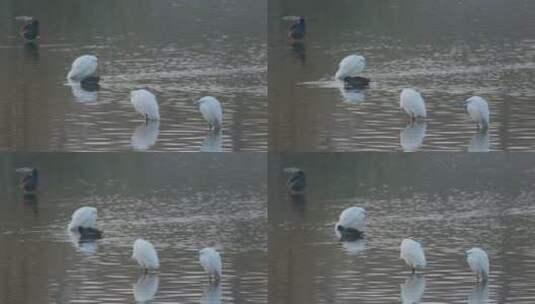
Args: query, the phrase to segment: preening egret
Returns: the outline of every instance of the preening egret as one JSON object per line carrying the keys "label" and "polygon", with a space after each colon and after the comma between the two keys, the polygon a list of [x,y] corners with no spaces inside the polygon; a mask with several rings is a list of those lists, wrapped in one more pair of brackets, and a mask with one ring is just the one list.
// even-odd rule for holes
{"label": "preening egret", "polygon": [[72,215],[71,221],[69,224],[68,229],[73,232],[78,232],[82,240],[87,239],[98,239],[102,237],[102,232],[96,228],[97,214],[97,209],[93,207],[86,207],[88,206],[77,209]]}
{"label": "preening egret", "polygon": [[471,118],[476,124],[478,129],[482,129],[484,130],[488,129],[490,122],[490,115],[488,103],[482,97],[476,96],[468,98],[465,102],[467,111]]}
{"label": "preening egret", "polygon": [[359,76],[366,66],[366,62],[364,57],[359,55],[349,55],[342,60],[339,64],[339,68],[335,75],[336,79],[343,81],[348,88],[363,88],[369,85],[370,79]]}
{"label": "preening egret", "polygon": [[201,265],[205,271],[209,276],[209,280],[215,279],[215,282],[219,282],[221,278],[222,272],[222,266],[220,254],[213,248],[209,247],[199,250],[199,261]]}
{"label": "preening egret", "polygon": [[75,59],[68,74],[67,78],[72,81],[81,82],[91,77],[93,77],[89,79],[97,79],[93,75],[97,69],[98,63],[97,57],[92,55],[84,55]]}
{"label": "preening egret", "polygon": [[26,175],[22,178],[20,182],[20,186],[23,190],[24,192],[29,193],[33,192],[37,190],[39,180],[37,168],[32,168],[31,173]]}
{"label": "preening egret", "polygon": [[400,98],[400,107],[410,116],[411,120],[415,120],[419,117],[426,118],[426,106],[423,98],[420,93],[415,90],[411,88],[406,88],[401,91]]}
{"label": "preening egret", "polygon": [[159,269],[159,261],[157,253],[154,247],[150,242],[143,239],[137,239],[133,246],[133,252],[132,256],[144,270],[145,273]]}
{"label": "preening egret", "polygon": [[39,21],[35,19],[33,19],[22,28],[21,33],[20,33],[22,37],[28,41],[32,41],[38,38],[39,36]]}
{"label": "preening egret", "polygon": [[131,101],[136,111],[144,116],[146,121],[153,120],[159,120],[160,118],[158,104],[155,95],[148,91],[143,89],[131,91]]}
{"label": "preening egret", "polygon": [[466,260],[470,268],[476,275],[477,281],[479,282],[481,277],[481,281],[487,282],[489,275],[489,259],[487,253],[483,249],[475,247],[465,252]]}
{"label": "preening egret", "polygon": [[407,127],[400,132],[400,144],[404,152],[414,152],[419,150],[423,144],[424,139],[426,135],[426,127],[427,125],[425,121],[413,121],[408,124]]}
{"label": "preening egret", "polygon": [[351,207],[342,211],[339,217],[339,219],[335,226],[335,230],[339,235],[341,240],[355,240],[363,236],[363,230],[365,226],[365,222],[367,213],[364,208],[358,207]]}
{"label": "preening egret", "polygon": [[422,297],[425,291],[426,286],[425,277],[421,275],[413,274],[407,278],[405,282],[401,286],[401,296],[403,304],[411,304],[420,303]]}
{"label": "preening egret", "polygon": [[211,129],[220,130],[222,127],[223,118],[222,107],[220,103],[216,98],[210,96],[206,96],[194,102],[198,106],[201,113],[204,118],[208,123],[210,131]]}
{"label": "preening egret", "polygon": [[290,194],[300,194],[304,192],[306,185],[306,178],[305,174],[302,169],[296,168],[285,168],[284,171],[289,174],[289,176],[286,185]]}
{"label": "preening egret", "polygon": [[404,239],[401,244],[400,253],[400,258],[404,260],[406,264],[410,267],[413,274],[418,269],[424,269],[426,266],[426,260],[424,250],[419,242],[415,241],[411,239]]}
{"label": "preening egret", "polygon": [[304,39],[306,31],[306,28],[305,21],[304,17],[299,17],[299,19],[294,22],[291,26],[288,35],[289,38],[295,41],[298,41]]}
{"label": "preening egret", "polygon": [[159,277],[154,274],[146,274],[141,277],[138,280],[133,286],[133,292],[136,303],[144,303],[149,301],[153,299],[156,294],[158,290],[159,282]]}

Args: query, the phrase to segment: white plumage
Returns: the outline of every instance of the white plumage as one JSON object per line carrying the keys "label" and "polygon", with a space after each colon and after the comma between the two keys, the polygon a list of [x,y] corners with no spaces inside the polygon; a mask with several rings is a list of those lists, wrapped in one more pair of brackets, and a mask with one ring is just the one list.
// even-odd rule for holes
{"label": "white plumage", "polygon": [[81,81],[88,77],[93,75],[97,69],[98,61],[96,56],[90,55],[84,55],[75,59],[68,74],[67,79],[75,81]]}
{"label": "white plumage", "polygon": [[477,96],[473,96],[466,100],[466,105],[468,113],[473,121],[475,122],[478,128],[487,129],[490,123],[490,115],[488,103],[481,97]]}
{"label": "white plumage", "polygon": [[406,264],[410,267],[413,273],[418,269],[424,269],[426,266],[426,260],[424,251],[420,243],[411,239],[404,239],[401,244],[400,253],[400,258],[404,260]]}
{"label": "white plumage", "polygon": [[137,127],[131,137],[131,144],[135,150],[144,151],[148,149],[155,144],[158,138],[159,132],[159,120],[152,120],[145,123],[143,123]]}
{"label": "white plumage", "polygon": [[220,279],[222,274],[222,266],[220,254],[213,248],[208,247],[199,251],[199,261],[201,265],[210,278],[214,277],[217,283]]}
{"label": "white plumage", "polygon": [[80,227],[85,228],[91,228],[96,229],[97,213],[97,209],[93,207],[89,207],[85,206],[87,207],[82,207],[76,210],[72,215],[71,221],[68,226],[69,230],[74,231]]}
{"label": "white plumage", "polygon": [[159,283],[159,279],[157,275],[144,275],[139,278],[137,282],[133,286],[133,292],[136,303],[144,303],[149,301],[153,299],[156,294],[158,290]]}
{"label": "white plumage", "polygon": [[210,96],[206,96],[196,101],[196,102],[203,117],[209,124],[209,129],[215,128],[217,130],[221,129],[222,125],[223,118],[222,107],[220,103],[216,98]]}
{"label": "white plumage", "polygon": [[410,119],[415,119],[419,117],[426,118],[426,107],[425,102],[423,98],[420,93],[415,90],[411,88],[406,88],[401,91],[400,98],[400,107],[412,118]]}
{"label": "white plumage", "polygon": [[484,281],[488,281],[489,271],[489,260],[488,256],[486,252],[480,248],[476,247],[466,251],[466,260],[470,268],[476,275],[478,282],[480,278]]}
{"label": "white plumage", "polygon": [[425,277],[419,275],[413,274],[406,280],[404,284],[401,285],[401,296],[403,304],[411,304],[420,303],[422,297],[425,291],[426,285]]}
{"label": "white plumage", "polygon": [[357,77],[364,69],[366,65],[365,57],[358,55],[349,55],[343,59],[339,64],[339,68],[335,75],[335,79],[343,80],[348,77]]}
{"label": "white plumage", "polygon": [[158,104],[155,95],[148,91],[143,89],[131,91],[131,101],[136,111],[144,116],[146,120],[159,120],[160,118]]}
{"label": "white plumage", "polygon": [[338,232],[338,227],[341,226],[345,229],[349,229],[348,228],[361,231],[365,225],[366,213],[365,209],[358,207],[351,207],[342,211],[339,217],[339,221],[336,223],[335,228]]}
{"label": "white plumage", "polygon": [[425,121],[423,122],[414,122],[410,123],[407,127],[400,132],[400,144],[404,152],[414,152],[419,150],[423,144],[424,139],[426,135],[426,127],[427,125]]}
{"label": "white plumage", "polygon": [[159,261],[157,253],[153,245],[149,242],[145,240],[141,239],[137,239],[133,246],[133,253],[132,258],[134,258],[143,269],[147,272],[150,270],[157,270],[159,267]]}

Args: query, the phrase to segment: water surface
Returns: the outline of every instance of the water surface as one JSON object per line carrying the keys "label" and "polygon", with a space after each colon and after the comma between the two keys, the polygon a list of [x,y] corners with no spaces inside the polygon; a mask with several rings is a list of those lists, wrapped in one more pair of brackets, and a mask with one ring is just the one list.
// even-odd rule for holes
{"label": "water surface", "polygon": [[[120,150],[185,151],[212,150],[221,151],[266,150],[267,131],[266,78],[266,34],[265,1],[232,0],[228,1],[164,1],[122,0],[112,2],[101,0],[57,1],[52,5],[46,2],[8,0],[0,4],[0,114],[2,122],[0,129],[0,149],[7,150],[115,151]],[[66,85],[66,76],[74,59],[82,54],[95,54],[99,59],[98,73],[101,77],[101,89],[97,92],[88,92],[76,86]],[[205,95],[213,95],[221,101],[224,111],[224,130],[220,136],[210,136],[205,123],[193,102]],[[142,117],[134,111],[129,99],[129,91],[143,88],[156,94],[160,106],[161,120],[159,124],[144,125]],[[22,23],[14,19],[21,15],[34,16],[41,21],[41,40],[36,44],[24,44],[17,34]]]}
{"label": "water surface", "polygon": [[[353,154],[301,154],[270,155],[268,204],[269,220],[269,303],[515,303],[533,303],[535,299],[535,216],[533,183],[535,179],[535,157],[528,154],[493,153],[487,156],[455,153],[418,155],[365,153]],[[368,213],[366,238],[356,242],[338,242],[334,232],[334,226],[341,211],[354,205],[364,207]],[[421,242],[426,250],[428,269],[416,276],[411,276],[410,271],[399,257],[399,247],[402,239],[411,235]],[[490,255],[491,274],[488,285],[477,285],[464,259],[464,251],[474,246],[483,247]],[[283,167],[301,167],[307,175],[308,188],[304,197],[291,199],[286,192]]]}
{"label": "water surface", "polygon": [[[535,25],[531,12],[535,10],[535,2],[527,0],[500,1],[490,0],[451,1],[347,0],[332,2],[296,0],[289,1],[273,0],[269,7],[269,57],[270,149],[276,151],[345,151],[368,150],[399,151],[429,150],[474,151],[503,150],[535,150],[535,92],[533,80],[535,76],[535,32],[531,30]],[[345,90],[333,79],[340,59],[357,52],[366,58],[368,64],[362,75],[373,80],[370,88],[358,92]],[[401,88],[412,87],[419,89],[426,100],[429,118],[425,124],[409,126],[407,117],[399,108],[399,96]],[[474,95],[480,95],[489,101],[491,112],[491,126],[488,133],[479,135],[464,109],[455,103]],[[301,15],[307,17],[307,36],[304,44],[291,46],[287,38],[290,16]]]}
{"label": "water surface", "polygon": [[[2,153],[0,157],[1,176],[0,237],[0,303],[132,303],[136,300],[151,299],[148,303],[265,303],[267,293],[265,156],[246,153],[239,156],[231,154],[111,154],[20,154]],[[80,244],[70,237],[66,227],[74,210],[85,205],[98,207],[98,227],[104,231],[104,238],[94,243]],[[161,267],[158,274],[145,277],[131,256],[132,244],[138,238],[144,238],[152,242],[158,251]],[[221,254],[223,263],[223,276],[221,284],[215,288],[208,283],[207,277],[198,262],[198,250],[206,246],[215,246]],[[17,187],[18,175],[14,170],[25,166],[39,167],[42,182],[35,198],[24,197]]]}

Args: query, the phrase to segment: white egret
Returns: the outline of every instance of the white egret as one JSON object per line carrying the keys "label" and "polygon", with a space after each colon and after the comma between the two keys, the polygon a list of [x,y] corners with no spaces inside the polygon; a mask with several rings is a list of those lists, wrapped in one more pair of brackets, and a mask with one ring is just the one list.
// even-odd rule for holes
{"label": "white egret", "polygon": [[422,297],[425,291],[426,285],[425,276],[413,274],[407,278],[405,282],[401,286],[401,296],[403,304],[411,304],[420,303]]}
{"label": "white egret", "polygon": [[470,268],[476,275],[477,281],[479,282],[481,277],[481,281],[487,282],[489,275],[489,259],[487,253],[482,249],[476,247],[466,251],[466,260]]}
{"label": "white egret", "polygon": [[143,89],[131,91],[130,98],[131,96],[131,101],[136,111],[144,116],[146,121],[153,120],[159,120],[160,118],[158,104],[155,95],[148,91]]}
{"label": "white egret", "polygon": [[367,213],[364,208],[358,207],[351,207],[342,211],[339,217],[339,219],[335,226],[335,231],[339,237],[343,240],[354,240],[362,237],[364,227]]}
{"label": "white egret", "polygon": [[68,74],[67,78],[72,81],[80,82],[86,79],[94,74],[97,68],[98,64],[98,60],[96,56],[90,55],[84,55],[75,59]]}
{"label": "white egret", "polygon": [[210,131],[211,129],[220,130],[222,127],[223,118],[222,107],[220,103],[216,98],[210,96],[206,96],[194,102],[196,106],[197,105],[203,117],[208,123]]}
{"label": "white egret", "polygon": [[419,242],[415,241],[411,239],[404,239],[401,244],[400,253],[400,258],[404,260],[406,264],[410,267],[413,274],[418,269],[424,269],[426,266],[426,260],[424,250]]}
{"label": "white egret", "polygon": [[410,116],[411,120],[415,120],[419,117],[424,118],[427,116],[426,111],[426,107],[425,102],[423,98],[420,93],[415,90],[411,88],[406,88],[401,91],[400,98],[400,108],[404,110],[406,114]]}
{"label": "white egret", "polygon": [[159,266],[159,261],[157,253],[154,247],[150,242],[143,239],[137,239],[133,246],[133,252],[132,256],[144,270],[146,274],[150,271],[158,270]]}
{"label": "white egret", "polygon": [[141,277],[138,280],[133,286],[133,290],[134,298],[136,302],[144,303],[149,301],[153,299],[156,294],[158,290],[159,282],[159,277],[154,274],[146,274]]}
{"label": "white egret", "polygon": [[94,239],[98,239],[102,237],[102,232],[96,228],[97,214],[97,209],[93,207],[89,207],[85,206],[87,207],[82,207],[76,210],[72,215],[71,221],[68,226],[68,229],[73,232],[79,232],[81,240]]}
{"label": "white egret", "polygon": [[488,129],[490,122],[490,116],[489,107],[487,101],[481,97],[477,96],[472,96],[465,101],[467,111],[471,118],[476,124],[478,129],[482,129],[484,130]]}
{"label": "white egret", "polygon": [[199,250],[199,261],[201,265],[205,271],[209,276],[210,282],[214,277],[215,282],[219,282],[221,278],[222,272],[222,266],[220,254],[213,248],[209,247]]}
{"label": "white egret", "polygon": [[425,121],[417,122],[416,121],[408,124],[405,129],[400,132],[400,144],[404,152],[414,152],[419,150],[423,144],[424,139],[426,135],[426,127],[427,125]]}
{"label": "white egret", "polygon": [[366,65],[366,61],[364,57],[359,55],[350,55],[340,60],[339,67],[335,75],[335,78],[345,82],[345,84],[351,87],[363,87],[368,85],[370,81],[369,79],[359,76],[364,69]]}

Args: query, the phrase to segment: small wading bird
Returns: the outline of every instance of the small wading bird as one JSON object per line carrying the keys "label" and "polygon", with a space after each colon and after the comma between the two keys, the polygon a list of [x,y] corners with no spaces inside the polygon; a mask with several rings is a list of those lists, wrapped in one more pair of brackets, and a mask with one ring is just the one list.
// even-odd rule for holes
{"label": "small wading bird", "polygon": [[102,232],[96,228],[97,214],[97,209],[93,207],[89,207],[85,206],[87,207],[82,207],[76,210],[73,214],[70,222],[68,228],[72,232],[78,232],[80,235],[80,240],[93,240],[102,238]]}
{"label": "small wading bird", "polygon": [[423,98],[420,93],[415,90],[411,88],[406,88],[401,91],[400,98],[400,108],[404,110],[406,114],[410,117],[411,122],[415,120],[420,117],[425,119],[427,115],[426,112],[426,106]]}
{"label": "small wading bird", "polygon": [[289,30],[288,37],[292,42],[298,42],[302,41],[305,37],[306,30],[305,19],[304,17],[298,17],[298,19],[291,25]]}
{"label": "small wading bird", "polygon": [[348,88],[362,89],[367,87],[370,83],[370,79],[359,76],[366,66],[366,62],[364,57],[359,55],[350,55],[342,59],[342,60],[339,64],[339,67],[334,77],[339,80],[344,82],[345,87]]}
{"label": "small wading bird", "polygon": [[203,117],[208,123],[209,130],[213,130],[217,131],[221,130],[223,121],[222,107],[220,103],[216,98],[210,96],[206,96],[194,102],[194,104],[198,106],[201,113]]}
{"label": "small wading bird", "polygon": [[411,239],[404,239],[401,244],[400,253],[400,258],[404,260],[407,265],[411,268],[412,273],[414,273],[418,270],[423,270],[426,266],[426,260],[424,251],[420,243]]}
{"label": "small wading bird", "polygon": [[100,77],[94,75],[97,69],[98,64],[98,60],[96,56],[90,55],[84,55],[75,59],[72,64],[71,69],[68,74],[67,79],[73,82],[79,82],[83,88],[91,89],[98,89],[98,84]]}
{"label": "small wading bird", "polygon": [[38,174],[38,172],[36,168],[31,169],[31,173],[27,174],[21,179],[20,184],[21,189],[26,193],[32,193],[36,191],[38,186],[39,179]]}
{"label": "small wading bird", "polygon": [[306,185],[306,178],[305,174],[301,169],[297,168],[286,168],[285,167],[284,172],[288,173],[289,175],[286,185],[290,194],[295,195],[304,193]]}
{"label": "small wading bird", "polygon": [[222,266],[220,254],[213,248],[208,247],[199,251],[199,261],[204,270],[209,276],[209,281],[215,280],[215,283],[218,283],[220,281],[222,273]]}
{"label": "small wading bird", "polygon": [[351,241],[356,240],[362,238],[364,234],[363,230],[365,226],[365,222],[367,213],[364,208],[358,207],[351,207],[342,211],[339,217],[339,219],[335,226],[335,231],[340,237],[341,241]]}
{"label": "small wading bird", "polygon": [[158,270],[159,266],[159,261],[157,253],[153,245],[148,241],[141,239],[137,239],[133,246],[133,251],[132,258],[136,260],[140,266],[144,271],[145,274],[150,271],[154,271]]}
{"label": "small wading bird", "polygon": [[476,278],[479,283],[480,279],[484,282],[488,282],[489,272],[489,260],[488,256],[486,252],[480,248],[475,247],[469,250],[465,253],[466,260],[471,270],[476,274]]}
{"label": "small wading bird", "polygon": [[23,26],[20,33],[21,37],[23,37],[27,42],[31,42],[34,41],[39,38],[39,21],[35,19],[33,19]]}
{"label": "small wading bird", "polygon": [[471,117],[472,121],[476,123],[477,129],[483,130],[487,130],[489,126],[490,122],[490,113],[488,104],[484,98],[478,96],[474,96],[469,98],[463,102],[470,117]]}
{"label": "small wading bird", "polygon": [[144,116],[146,123],[150,120],[159,120],[160,118],[159,109],[157,101],[155,95],[148,91],[143,89],[135,90],[130,92],[131,102],[134,107],[136,111]]}

